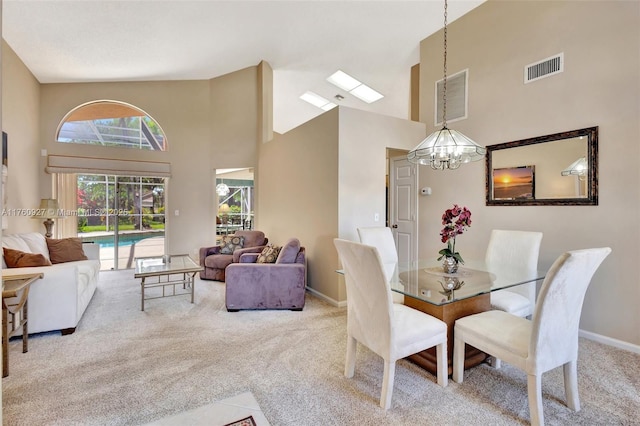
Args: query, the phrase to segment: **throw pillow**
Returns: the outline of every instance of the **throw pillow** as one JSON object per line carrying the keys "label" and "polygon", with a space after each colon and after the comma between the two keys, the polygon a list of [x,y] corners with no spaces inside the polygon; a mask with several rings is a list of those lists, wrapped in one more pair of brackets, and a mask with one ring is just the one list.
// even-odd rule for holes
{"label": "throw pillow", "polygon": [[262,251],[258,257],[256,263],[275,263],[282,247],[272,245],[270,242]]}
{"label": "throw pillow", "polygon": [[50,258],[52,264],[62,263],[74,261],[84,260],[88,259],[82,248],[82,240],[78,238],[52,239],[48,238],[46,239],[49,252]]}
{"label": "throw pillow", "polygon": [[290,238],[287,242],[283,247],[277,259],[276,263],[281,263],[288,264],[295,263],[298,254],[300,250],[300,241],[296,238]]}
{"label": "throw pillow", "polygon": [[220,254],[232,254],[237,249],[243,248],[244,242],[244,237],[232,235],[223,236],[220,244]]}
{"label": "throw pillow", "polygon": [[7,248],[3,248],[4,258],[8,268],[14,268],[44,266],[51,266],[51,263],[44,255],[40,254],[29,253],[17,250]]}
{"label": "throw pillow", "polygon": [[[28,245],[29,249],[27,252],[37,254],[42,254],[45,258],[49,259],[49,254],[46,242],[46,239],[44,235],[37,232],[27,233],[19,234],[23,241]],[[7,247],[19,249],[18,247],[13,247],[10,245],[6,245]]]}

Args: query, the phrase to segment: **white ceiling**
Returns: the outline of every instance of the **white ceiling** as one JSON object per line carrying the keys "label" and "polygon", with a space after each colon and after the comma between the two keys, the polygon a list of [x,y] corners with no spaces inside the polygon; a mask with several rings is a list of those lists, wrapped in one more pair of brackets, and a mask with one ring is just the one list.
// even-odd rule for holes
{"label": "white ceiling", "polygon": [[[323,112],[298,98],[303,92],[311,90],[331,100],[338,93],[346,97],[338,104],[402,118],[408,118],[410,68],[419,62],[419,42],[442,27],[444,1],[422,1],[302,1],[124,0],[3,0],[3,37],[41,83],[208,79],[267,61],[274,70],[274,130],[283,133]],[[339,68],[385,95],[383,99],[372,104],[367,104],[330,84],[324,79]],[[485,1],[449,0],[448,21],[453,21]]]}

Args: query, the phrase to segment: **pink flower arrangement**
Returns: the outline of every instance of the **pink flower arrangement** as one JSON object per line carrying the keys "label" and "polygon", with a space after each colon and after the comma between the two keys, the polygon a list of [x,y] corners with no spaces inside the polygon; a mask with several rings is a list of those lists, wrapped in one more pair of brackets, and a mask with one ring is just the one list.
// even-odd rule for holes
{"label": "pink flower arrangement", "polygon": [[467,228],[471,226],[471,212],[465,207],[460,208],[456,203],[452,208],[445,211],[442,217],[442,223],[444,227],[440,233],[442,243],[447,243],[447,247],[439,251],[440,257],[437,259],[440,260],[446,257],[452,257],[458,262],[464,264],[463,260],[459,253],[455,251],[455,244],[456,236],[462,234]]}

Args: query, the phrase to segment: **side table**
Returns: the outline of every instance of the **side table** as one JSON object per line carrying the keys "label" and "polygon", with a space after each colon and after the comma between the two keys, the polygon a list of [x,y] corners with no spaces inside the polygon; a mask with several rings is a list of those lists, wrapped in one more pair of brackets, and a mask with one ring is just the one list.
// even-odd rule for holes
{"label": "side table", "polygon": [[[9,373],[8,354],[8,341],[22,326],[23,353],[28,352],[28,298],[29,288],[32,283],[38,279],[42,278],[44,274],[41,273],[37,274],[26,274],[7,277],[3,277],[2,282],[2,339],[3,377],[7,377]],[[8,319],[9,313],[11,316],[11,328],[9,328],[9,323]],[[20,313],[19,319],[19,323],[16,323],[16,315]]]}

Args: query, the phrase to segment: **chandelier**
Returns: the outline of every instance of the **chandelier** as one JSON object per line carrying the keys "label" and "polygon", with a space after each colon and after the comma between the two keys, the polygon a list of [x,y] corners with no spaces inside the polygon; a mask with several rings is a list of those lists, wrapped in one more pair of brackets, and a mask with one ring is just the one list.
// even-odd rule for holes
{"label": "chandelier", "polygon": [[218,195],[219,196],[225,196],[229,194],[230,190],[228,186],[224,183],[221,183],[216,186],[216,192]]}
{"label": "chandelier", "polygon": [[588,172],[588,165],[587,161],[585,157],[581,157],[566,168],[561,172],[561,176],[578,176],[579,180],[584,180]]}
{"label": "chandelier", "polygon": [[425,165],[430,165],[432,169],[440,170],[449,169],[457,169],[462,164],[483,159],[486,153],[486,148],[482,147],[466,136],[456,130],[452,130],[447,127],[446,113],[447,65],[447,0],[445,0],[444,7],[444,64],[443,93],[443,127],[426,138],[416,147],[408,153],[407,158],[411,163]]}

